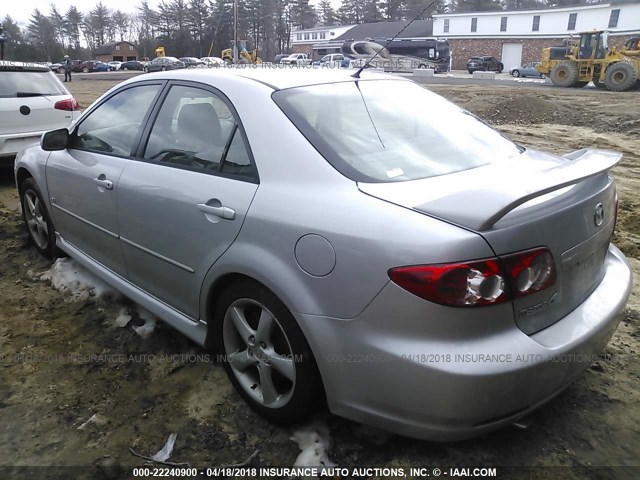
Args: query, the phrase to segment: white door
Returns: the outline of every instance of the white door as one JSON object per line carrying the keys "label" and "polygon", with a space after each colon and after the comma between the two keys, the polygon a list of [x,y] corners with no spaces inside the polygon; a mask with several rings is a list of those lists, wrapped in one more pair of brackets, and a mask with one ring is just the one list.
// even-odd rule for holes
{"label": "white door", "polygon": [[501,60],[504,66],[504,71],[507,72],[514,68],[521,66],[522,62],[522,43],[504,43],[502,50],[502,58]]}

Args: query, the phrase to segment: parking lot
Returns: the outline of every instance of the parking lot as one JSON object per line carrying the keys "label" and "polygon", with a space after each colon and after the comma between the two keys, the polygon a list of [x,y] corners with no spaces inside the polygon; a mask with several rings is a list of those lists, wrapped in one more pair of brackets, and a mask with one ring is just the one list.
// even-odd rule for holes
{"label": "parking lot", "polygon": [[[617,332],[601,358],[562,394],[523,422],[527,428],[506,428],[484,437],[452,444],[437,444],[396,437],[321,412],[312,423],[292,429],[278,427],[256,416],[233,391],[221,367],[205,360],[205,353],[167,327],[159,325],[148,339],[143,339],[130,328],[119,328],[114,321],[126,309],[135,325],[143,323],[134,307],[122,298],[68,300],[39,277],[52,265],[28,246],[10,170],[0,171],[0,352],[0,458],[15,465],[95,465],[95,478],[108,474],[104,467],[132,466],[141,464],[129,449],[149,455],[160,449],[172,431],[178,435],[171,461],[202,465],[242,463],[258,449],[257,463],[292,466],[301,450],[291,435],[309,430],[330,442],[328,457],[337,465],[444,465],[533,466],[556,467],[536,470],[535,479],[587,478],[582,470],[561,467],[597,467],[592,478],[633,478],[635,471],[623,467],[637,465],[640,457],[640,240],[640,92],[613,93],[592,88],[578,89],[541,88],[545,81],[515,82],[503,74],[489,84],[457,84],[470,76],[464,72],[425,86],[485,119],[522,145],[562,153],[585,147],[618,150],[625,156],[615,170],[621,202],[615,242],[631,261],[635,277],[634,290]],[[77,75],[68,86],[83,109],[109,88],[132,72]],[[524,470],[513,470],[509,478],[529,478]],[[115,354],[124,361],[103,361]]]}

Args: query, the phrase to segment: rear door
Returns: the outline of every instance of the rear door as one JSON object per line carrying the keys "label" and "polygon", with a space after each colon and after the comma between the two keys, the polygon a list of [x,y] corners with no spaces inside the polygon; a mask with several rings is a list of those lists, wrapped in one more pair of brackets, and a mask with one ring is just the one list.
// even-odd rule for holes
{"label": "rear door", "polygon": [[148,83],[124,88],[107,98],[84,117],[71,135],[69,149],[52,152],[47,162],[46,173],[54,224],[57,230],[65,240],[112,271],[124,277],[126,273],[118,238],[119,234],[117,219],[117,195],[120,177],[138,140],[146,116],[162,87],[162,83]]}
{"label": "rear door", "polygon": [[195,320],[199,319],[199,292],[207,271],[237,237],[258,186],[258,177],[245,136],[236,113],[228,100],[215,90],[195,84],[174,83],[167,94],[153,124],[149,127],[139,151],[139,160],[128,164],[119,181],[118,210],[121,243],[130,281],[157,298]]}

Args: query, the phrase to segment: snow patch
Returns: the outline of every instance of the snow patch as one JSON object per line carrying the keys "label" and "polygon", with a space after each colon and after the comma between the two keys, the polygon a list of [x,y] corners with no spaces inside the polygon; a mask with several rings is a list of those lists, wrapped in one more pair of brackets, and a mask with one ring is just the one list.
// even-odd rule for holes
{"label": "snow patch", "polygon": [[120,311],[114,322],[115,326],[120,327],[118,328],[123,328],[127,326],[131,320],[132,316],[128,313],[128,309],[126,307],[122,307]]}
{"label": "snow patch", "polygon": [[77,426],[77,430],[82,430],[86,429],[87,426],[93,423],[94,424],[101,426],[106,424],[107,423],[107,419],[103,416],[97,413],[93,415],[88,419],[88,420],[78,427]]}
{"label": "snow patch", "polygon": [[173,451],[174,445],[177,437],[177,433],[171,433],[166,443],[163,448],[150,458],[156,461],[161,462],[166,462],[170,457]]}
{"label": "snow patch", "polygon": [[50,282],[53,287],[59,291],[66,297],[67,301],[73,302],[82,301],[92,297],[100,298],[107,296],[117,296],[118,294],[111,287],[91,273],[71,258],[58,258],[53,264],[49,270],[45,272],[40,276],[40,280]]}
{"label": "snow patch", "polygon": [[320,467],[325,466],[330,467],[337,465],[329,459],[328,452],[330,445],[330,432],[328,426],[324,423],[319,421],[315,421],[293,431],[292,440],[296,442],[301,451],[293,465],[297,467]]}
{"label": "snow patch", "polygon": [[146,321],[143,325],[138,327],[134,327],[134,330],[141,338],[146,339],[150,337],[153,333],[155,329],[157,322],[157,317],[147,310],[142,307],[138,305],[136,306],[139,317]]}

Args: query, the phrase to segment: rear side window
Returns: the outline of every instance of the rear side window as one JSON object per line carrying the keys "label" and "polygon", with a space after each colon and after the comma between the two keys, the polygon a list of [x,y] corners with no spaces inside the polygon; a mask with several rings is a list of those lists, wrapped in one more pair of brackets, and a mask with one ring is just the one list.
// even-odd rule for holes
{"label": "rear side window", "polygon": [[151,131],[144,155],[145,159],[173,166],[184,167],[197,171],[220,172],[254,178],[255,170],[252,165],[243,139],[232,111],[222,99],[210,91],[195,87],[181,86],[172,86],[159,112]]}
{"label": "rear side window", "polygon": [[337,83],[281,90],[273,94],[273,99],[316,149],[339,171],[352,180],[366,182],[386,182],[411,180],[436,176],[473,168],[519,154],[521,150],[518,146],[474,116],[444,99],[413,83],[388,80]]}
{"label": "rear side window", "polygon": [[0,98],[9,98],[39,96],[53,96],[68,95],[68,93],[52,73],[44,71],[8,71],[0,68]]}
{"label": "rear side window", "polygon": [[144,85],[126,89],[115,94],[90,113],[80,124],[76,133],[71,140],[71,148],[94,151],[121,156],[130,156],[133,149],[143,120],[160,88],[160,85]]}

